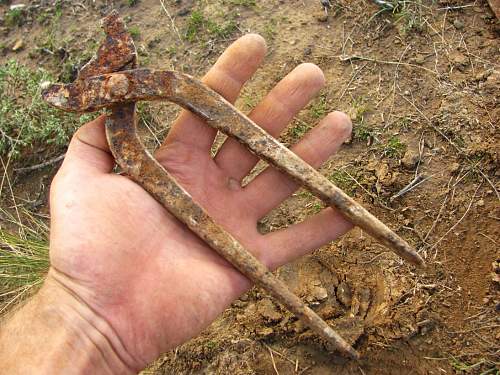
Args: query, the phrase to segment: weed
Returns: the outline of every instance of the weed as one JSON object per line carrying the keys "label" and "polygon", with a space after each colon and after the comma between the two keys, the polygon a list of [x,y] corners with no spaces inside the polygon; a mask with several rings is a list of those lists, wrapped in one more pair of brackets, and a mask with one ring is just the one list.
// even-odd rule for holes
{"label": "weed", "polygon": [[364,124],[358,124],[360,125],[355,125],[353,128],[353,138],[356,139],[366,142],[371,138],[374,138],[375,134],[374,130]]}
{"label": "weed", "polygon": [[228,38],[231,34],[237,30],[237,25],[234,20],[230,20],[222,24],[220,24],[215,21],[204,16],[202,12],[198,10],[194,10],[191,14],[190,18],[188,19],[186,33],[185,31],[185,36],[188,41],[192,42],[198,39],[202,39],[204,38],[199,36],[205,31],[210,36],[217,38]]}
{"label": "weed", "polygon": [[191,15],[188,20],[187,25],[186,35],[186,39],[190,41],[194,41],[196,38],[198,34],[202,29],[205,21],[204,17],[201,11],[197,10],[196,10],[191,13]]}
{"label": "weed", "polygon": [[244,108],[247,110],[251,110],[256,107],[260,100],[259,96],[254,92],[250,91],[245,91],[240,95],[240,99],[243,104]]}
{"label": "weed", "polygon": [[420,31],[423,29],[425,23],[422,10],[422,0],[384,0],[379,2],[382,8],[376,15],[387,12],[391,12],[393,15],[395,20],[395,24],[398,24],[402,26],[402,30],[405,34],[413,30]]}
{"label": "weed", "polygon": [[384,155],[390,158],[397,158],[401,157],[404,153],[406,149],[406,145],[399,140],[396,136],[392,136],[383,147],[383,155]]}
{"label": "weed", "polygon": [[421,11],[421,5],[419,1],[399,1],[399,6],[395,8],[396,12],[394,13],[395,19],[396,24],[402,24],[403,32],[407,33],[413,30],[420,31],[424,28],[424,22],[423,17]]}
{"label": "weed", "polygon": [[370,108],[368,103],[366,102],[366,98],[362,96],[362,97],[357,98],[353,99],[352,104],[351,102],[352,112],[353,110],[352,117],[353,121],[360,124],[364,122],[364,115],[368,112]]}
{"label": "weed", "polygon": [[139,0],[126,0],[127,5],[130,7],[132,7],[136,5],[137,3],[138,5]]}
{"label": "weed", "polygon": [[77,115],[68,114],[48,106],[41,98],[41,92],[40,83],[46,81],[54,81],[53,77],[43,69],[31,70],[15,61],[13,59],[0,67],[0,90],[3,94],[0,98],[0,155],[7,154],[14,159],[18,158],[23,150],[29,147],[31,149],[41,144],[52,144],[56,146],[65,146],[77,125],[88,121],[91,117],[87,115],[80,117],[79,122]]}
{"label": "weed", "polygon": [[476,373],[481,375],[492,374],[498,374],[498,369],[495,363],[486,359],[482,359],[475,363],[471,364],[459,361],[457,358],[453,357],[450,359],[450,363],[453,368],[461,373]]}
{"label": "weed", "polygon": [[140,28],[137,26],[130,26],[128,29],[129,32],[133,39],[137,39],[140,37],[141,31],[140,33]]}
{"label": "weed", "polygon": [[319,201],[316,201],[309,205],[310,213],[312,214],[316,214],[320,212],[324,207],[325,209],[325,205],[324,203]]}
{"label": "weed", "polygon": [[335,185],[349,195],[353,195],[356,189],[356,186],[349,174],[343,170],[339,169],[335,169],[328,178]]}
{"label": "weed", "polygon": [[18,229],[17,233],[8,231],[4,228],[0,226],[0,315],[16,302],[20,302],[38,287],[42,282],[49,268],[48,241],[48,226],[41,220],[24,211],[24,216],[28,219],[27,226],[14,220],[10,214],[2,210],[2,215],[7,217]]}
{"label": "weed", "polygon": [[293,140],[297,140],[303,137],[304,134],[311,129],[311,126],[309,125],[305,122],[297,118],[295,122],[294,120],[293,126],[288,129],[287,135],[292,136]]}
{"label": "weed", "polygon": [[205,345],[208,349],[212,350],[216,348],[217,348],[218,344],[216,341],[210,341],[212,340],[208,341],[207,342]]}
{"label": "weed", "polygon": [[249,7],[256,6],[256,1],[254,0],[227,0],[227,3],[238,6],[244,6]]}
{"label": "weed", "polygon": [[227,22],[223,24],[218,24],[212,21],[208,20],[207,23],[207,28],[210,34],[211,34],[218,38],[226,38],[230,36],[231,34],[237,30],[237,25],[235,21],[234,20],[230,20]]}
{"label": "weed", "polygon": [[263,31],[264,37],[267,41],[273,41],[277,33],[277,23],[276,19],[272,18],[271,18],[269,22],[265,24]]}
{"label": "weed", "polygon": [[310,107],[310,112],[311,116],[315,119],[319,119],[324,117],[328,112],[328,105],[327,100],[325,95],[322,95],[312,103]]}
{"label": "weed", "polygon": [[5,24],[8,26],[12,27],[17,26],[21,26],[24,20],[24,13],[22,8],[16,8],[14,9],[8,10],[5,15]]}

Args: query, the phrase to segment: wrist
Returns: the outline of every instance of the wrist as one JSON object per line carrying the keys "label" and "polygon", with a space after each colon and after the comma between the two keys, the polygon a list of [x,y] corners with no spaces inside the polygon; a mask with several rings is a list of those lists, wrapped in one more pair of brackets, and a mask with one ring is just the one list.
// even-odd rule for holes
{"label": "wrist", "polygon": [[102,319],[58,280],[59,276],[56,271],[51,270],[40,291],[0,327],[0,373],[34,373],[47,374],[70,373],[81,374],[85,373],[100,374],[133,374],[140,370],[121,348],[119,340],[107,322]]}

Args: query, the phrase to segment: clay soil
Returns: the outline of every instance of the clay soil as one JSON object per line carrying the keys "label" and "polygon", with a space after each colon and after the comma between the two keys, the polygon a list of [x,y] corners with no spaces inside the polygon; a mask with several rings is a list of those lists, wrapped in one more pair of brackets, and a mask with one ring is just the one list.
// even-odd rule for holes
{"label": "clay soil", "polygon": [[[223,49],[244,32],[258,32],[266,38],[270,50],[263,66],[245,88],[236,106],[247,112],[274,84],[300,62],[314,62],[324,71],[328,85],[283,133],[281,140],[288,145],[295,143],[305,131],[331,110],[343,110],[351,116],[354,126],[353,138],[320,170],[415,246],[427,262],[427,269],[416,271],[358,229],[275,273],[354,344],[362,357],[358,363],[328,353],[321,342],[288,312],[257,287],[242,296],[202,334],[160,358],[143,373],[166,374],[498,374],[500,339],[499,251],[499,121],[500,109],[499,24],[486,0],[410,1],[396,12],[384,11],[370,0],[333,0],[327,16],[319,1],[249,1],[229,0],[197,1],[63,1],[54,21],[54,5],[46,1],[32,1],[20,25],[2,25],[2,63],[13,58],[32,68],[43,67],[62,79],[70,79],[75,70],[86,61],[101,37],[98,20],[112,8],[118,9],[133,29],[142,64],[152,67],[173,68],[199,77],[205,73]],[[298,192],[258,223],[264,233],[303,220],[321,209],[321,204],[305,191]],[[37,205],[30,208],[46,213],[47,185],[58,165],[19,175],[9,171],[14,182],[14,195]],[[145,109],[145,122],[157,138],[163,137],[178,110],[174,105],[155,105]],[[417,176],[425,181],[401,196],[393,197]],[[57,155],[48,151],[39,155],[40,161]],[[205,20],[200,27],[193,20],[201,13]],[[24,47],[13,52],[12,47],[21,39]],[[4,17],[10,5],[0,5]],[[38,16],[46,11],[47,19]]]}

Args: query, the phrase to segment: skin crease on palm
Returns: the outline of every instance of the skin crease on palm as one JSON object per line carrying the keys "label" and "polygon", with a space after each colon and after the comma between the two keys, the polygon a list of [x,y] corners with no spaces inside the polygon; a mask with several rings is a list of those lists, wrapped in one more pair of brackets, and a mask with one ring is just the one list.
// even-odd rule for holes
{"label": "skin crease on palm", "polygon": [[[160,354],[197,335],[239,296],[251,287],[251,283],[171,215],[142,188],[126,177],[112,173],[114,163],[105,140],[103,116],[78,129],[69,147],[65,161],[52,183],[50,199],[51,215],[50,255],[52,266],[47,282],[61,285],[102,320],[104,333],[131,368],[141,368]],[[330,207],[303,222],[264,236],[257,231],[256,222],[293,193],[299,187],[282,174],[270,167],[242,189],[240,182],[258,160],[233,139],[228,139],[214,158],[209,155],[216,132],[189,112],[183,112],[176,121],[164,143],[154,155],[203,208],[266,265],[272,269],[301,256],[335,239],[350,229],[351,225]],[[251,112],[250,117],[274,136],[278,135],[325,84],[324,76],[317,66],[310,64],[302,64],[289,73]],[[202,80],[233,103],[242,86],[255,72],[262,62],[266,52],[265,42],[260,36],[251,34],[242,37],[230,46]],[[338,150],[351,133],[351,123],[343,113],[335,112],[328,115],[293,147],[293,151],[316,168]]]}

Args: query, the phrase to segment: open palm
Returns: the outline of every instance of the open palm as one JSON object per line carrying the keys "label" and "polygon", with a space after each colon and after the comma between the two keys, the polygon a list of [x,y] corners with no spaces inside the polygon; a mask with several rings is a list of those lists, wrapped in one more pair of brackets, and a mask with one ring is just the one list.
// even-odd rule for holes
{"label": "open palm", "polygon": [[[160,354],[196,335],[209,324],[236,298],[251,286],[250,282],[172,216],[141,187],[126,177],[112,173],[114,163],[105,140],[104,118],[100,117],[78,130],[71,143],[65,160],[52,185],[51,196],[51,270],[49,276],[60,282],[95,312],[116,336],[109,340],[119,343],[122,356],[131,368],[141,368]],[[241,187],[241,182],[258,160],[234,140],[228,138],[214,159],[209,154],[216,132],[185,110],[176,121],[156,157],[175,178],[212,217],[269,267],[274,268],[329,242],[352,227],[332,209],[326,209],[306,221],[283,230],[264,235],[257,231],[256,222],[297,189],[297,185],[273,168],[268,168],[245,187]],[[319,68],[311,64],[302,64],[285,77],[252,112],[250,117],[275,137],[324,85],[324,78]],[[242,86],[255,72],[265,53],[265,42],[258,35],[246,35],[232,44],[204,78],[204,82],[229,100],[234,101]],[[351,132],[350,121],[342,113],[331,113],[292,149],[312,166],[317,166],[334,153]]]}

